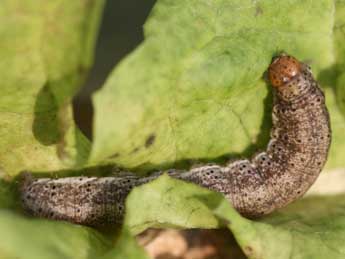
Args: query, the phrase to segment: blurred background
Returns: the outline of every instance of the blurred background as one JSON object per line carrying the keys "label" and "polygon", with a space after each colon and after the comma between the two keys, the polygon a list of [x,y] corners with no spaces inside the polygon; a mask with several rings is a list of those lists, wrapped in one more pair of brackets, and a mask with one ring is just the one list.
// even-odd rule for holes
{"label": "blurred background", "polygon": [[93,110],[91,102],[91,96],[97,89],[101,88],[109,74],[120,61],[138,45],[143,41],[143,25],[155,2],[154,0],[117,0],[115,1],[107,0],[104,11],[103,20],[102,20],[96,47],[94,66],[90,72],[87,80],[80,90],[74,101],[74,115],[77,123],[86,136],[91,138],[92,134],[92,122]]}

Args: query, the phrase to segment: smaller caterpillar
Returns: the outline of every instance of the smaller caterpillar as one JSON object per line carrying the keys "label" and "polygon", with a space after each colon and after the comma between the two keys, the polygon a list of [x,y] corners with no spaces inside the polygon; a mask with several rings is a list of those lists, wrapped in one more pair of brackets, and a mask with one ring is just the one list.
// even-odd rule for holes
{"label": "smaller caterpillar", "polygon": [[[314,78],[309,67],[290,56],[283,54],[273,59],[268,69],[268,78],[273,87],[274,99],[272,116],[273,120],[273,127],[271,131],[271,139],[265,151],[256,155],[250,160],[245,159],[233,162],[225,166],[213,165],[203,166],[186,171],[169,170],[168,175],[186,181],[191,182],[223,194],[241,214],[247,217],[256,217],[270,213],[274,210],[285,206],[303,195],[315,181],[322,169],[326,161],[331,139],[331,132],[328,112],[325,103],[324,95]],[[21,185],[21,197],[24,209],[32,215],[59,220],[66,220],[71,222],[93,226],[99,226],[120,223],[124,215],[124,206],[126,197],[133,187],[152,181],[163,172],[159,172],[147,177],[141,178],[129,173],[113,177],[75,177],[55,179],[33,179],[30,174],[26,175]]]}

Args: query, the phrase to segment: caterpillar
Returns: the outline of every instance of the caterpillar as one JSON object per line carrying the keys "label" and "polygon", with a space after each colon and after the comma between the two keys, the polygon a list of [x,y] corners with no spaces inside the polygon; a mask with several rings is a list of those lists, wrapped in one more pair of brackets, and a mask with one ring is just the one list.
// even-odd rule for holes
{"label": "caterpillar", "polygon": [[[225,196],[237,211],[243,215],[250,218],[262,216],[286,205],[302,196],[316,180],[326,161],[331,140],[331,131],[328,111],[325,105],[325,96],[313,76],[309,66],[286,54],[281,54],[274,58],[268,69],[268,79],[273,89],[273,104],[271,138],[265,151],[258,153],[251,159],[245,159],[232,162],[224,166],[214,164],[199,167],[184,171],[171,169],[166,172],[172,177],[196,184],[221,193]],[[125,210],[124,206],[126,197],[132,188],[151,181],[164,172],[159,172],[147,177],[139,177],[133,174],[127,173],[114,177],[71,177],[56,179],[45,178],[35,179],[27,173],[20,185],[21,198],[24,210],[33,215],[58,220],[63,220],[91,226],[98,226],[121,223]]]}

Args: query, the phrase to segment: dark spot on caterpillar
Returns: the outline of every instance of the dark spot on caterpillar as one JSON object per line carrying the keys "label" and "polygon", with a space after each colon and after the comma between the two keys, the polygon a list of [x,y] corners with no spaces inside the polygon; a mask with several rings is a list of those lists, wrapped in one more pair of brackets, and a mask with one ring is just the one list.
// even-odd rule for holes
{"label": "dark spot on caterpillar", "polygon": [[156,136],[152,133],[153,134],[150,134],[147,138],[145,142],[145,147],[148,148],[152,145],[154,144]]}
{"label": "dark spot on caterpillar", "polygon": [[[293,57],[283,54],[274,58],[268,69],[268,77],[273,88],[273,110],[274,118],[271,133],[271,140],[267,150],[256,155],[250,160],[246,159],[234,161],[225,166],[217,165],[207,165],[180,172],[173,169],[168,170],[170,176],[178,179],[197,184],[201,186],[224,194],[227,198],[242,215],[252,218],[264,215],[284,206],[302,196],[309,188],[318,176],[326,160],[331,139],[330,125],[328,112],[323,101],[324,95],[308,68]],[[49,210],[55,211],[55,217],[81,224],[96,226],[122,222],[125,208],[124,204],[127,196],[133,187],[141,185],[151,181],[164,172],[158,172],[150,176],[141,178],[128,173],[114,177],[101,178],[92,178],[92,184],[89,177],[72,177],[61,180],[49,179],[39,182],[28,175],[23,178],[21,189],[21,197],[24,207],[27,211],[37,215],[53,218]],[[54,190],[55,186],[64,189],[57,196],[55,192],[50,193],[45,189],[48,184]],[[155,142],[155,135],[151,134],[145,141],[146,149]],[[252,247],[246,246],[247,254],[252,253]],[[136,147],[132,153],[139,151]]]}

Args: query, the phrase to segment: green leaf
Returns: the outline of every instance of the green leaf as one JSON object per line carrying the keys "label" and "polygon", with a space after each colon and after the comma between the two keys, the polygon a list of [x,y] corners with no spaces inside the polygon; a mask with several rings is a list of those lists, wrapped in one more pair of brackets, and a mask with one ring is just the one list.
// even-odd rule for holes
{"label": "green leaf", "polygon": [[332,138],[331,149],[330,149],[326,166],[327,169],[334,168],[344,168],[345,166],[344,156],[343,155],[345,151],[345,141],[343,141],[345,129],[345,118],[342,113],[337,104],[336,97],[334,91],[330,88],[325,89],[326,99],[326,105],[330,112],[331,125],[332,131]]}
{"label": "green leaf", "polygon": [[16,194],[17,187],[15,183],[6,181],[0,178],[0,209],[5,209],[3,208],[10,209],[15,209],[19,207],[18,205],[19,201],[19,200]]}
{"label": "green leaf", "polygon": [[[344,45],[345,37],[345,2],[340,0],[335,0],[335,8],[333,34],[331,35],[333,39],[333,46],[332,50],[335,60],[328,70],[324,71],[324,74],[336,97],[328,95],[326,96],[330,99],[328,102],[328,107],[331,113],[331,124],[333,132],[333,138],[328,163],[329,167],[344,167],[344,160],[342,154],[344,151],[344,146],[345,142],[343,140],[345,126],[344,122],[345,118],[345,56],[345,49]],[[321,73],[321,80],[323,75]]]}
{"label": "green leaf", "polygon": [[[0,4],[0,54],[1,58],[0,67],[1,85],[0,108],[0,170],[6,174],[12,176],[25,169],[46,171],[57,170],[68,167],[88,157],[89,144],[87,140],[74,125],[72,117],[70,102],[92,61],[94,40],[96,35],[98,22],[102,7],[103,1],[84,0],[78,1],[59,0],[55,1],[35,0],[24,1],[16,0],[2,0]],[[67,162],[62,164],[60,158]]]}
{"label": "green leaf", "polygon": [[262,219],[254,221],[243,218],[233,209],[228,201],[221,195],[188,183],[163,175],[155,181],[135,189],[128,197],[126,206],[127,212],[125,220],[125,228],[129,228],[132,234],[136,234],[150,227],[169,227],[173,226],[177,228],[215,228],[221,225],[226,226],[232,231],[238,243],[249,258],[281,259],[288,258],[311,258],[315,259],[334,258],[344,258],[345,251],[343,245],[345,238],[345,195],[326,197],[310,197],[297,201],[286,208]]}
{"label": "green leaf", "polygon": [[111,242],[96,231],[92,229],[68,223],[34,219],[26,219],[8,211],[0,209],[0,258],[37,259],[58,259],[65,258],[78,259],[101,258],[111,246]]}
{"label": "green leaf", "polygon": [[[277,3],[272,1],[230,0],[209,1],[205,0],[180,0],[176,1],[160,0],[155,5],[144,27],[145,40],[138,48],[121,62],[109,77],[105,85],[94,97],[95,112],[94,139],[90,160],[94,162],[108,160],[127,168],[135,168],[139,170],[148,170],[173,166],[186,166],[185,162],[192,160],[216,161],[231,157],[252,155],[254,150],[265,147],[269,136],[271,107],[271,89],[267,88],[262,77],[272,58],[278,51],[285,51],[311,64],[315,74],[326,88],[333,85],[337,74],[331,76],[334,63],[343,56],[334,46],[342,46],[341,41],[337,41],[334,23],[340,14],[335,15],[334,2],[330,0],[312,1],[304,1],[290,0]],[[327,97],[333,123],[334,139],[331,154],[340,154],[345,148],[345,141],[336,141],[343,133],[345,124],[339,113],[332,90],[327,90]],[[337,155],[329,160],[328,167],[336,167],[345,165],[341,156]]]}
{"label": "green leaf", "polygon": [[[337,100],[340,107],[344,115],[345,113],[345,74],[344,70],[345,62],[345,48],[344,44],[345,38],[345,1],[336,0],[336,9],[334,29],[334,36],[335,44],[334,44],[336,56],[336,63],[334,64],[333,71],[330,75],[335,77],[333,78],[336,88],[337,96]],[[338,76],[334,76],[335,72]]]}

